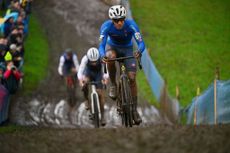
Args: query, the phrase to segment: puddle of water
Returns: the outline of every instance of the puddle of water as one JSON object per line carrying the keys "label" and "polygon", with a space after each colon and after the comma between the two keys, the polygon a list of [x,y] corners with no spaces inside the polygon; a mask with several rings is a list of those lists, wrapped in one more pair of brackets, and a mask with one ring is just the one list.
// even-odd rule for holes
{"label": "puddle of water", "polygon": [[[45,126],[68,127],[82,127],[93,128],[92,120],[89,119],[90,111],[85,110],[85,105],[83,101],[79,106],[75,106],[75,107],[71,109],[68,104],[69,103],[65,100],[60,100],[59,102],[55,103],[45,103],[40,101],[36,99],[33,100],[29,102],[29,106],[30,106],[28,110],[29,118],[24,121],[26,125],[35,125]],[[152,106],[148,106],[150,107],[138,107],[138,111],[143,121],[142,126],[152,124],[156,124],[160,122],[160,116],[158,110]],[[121,118],[118,114],[117,111],[116,106],[109,106],[107,103],[105,106],[105,115],[107,124],[105,127],[109,128],[116,127],[120,127],[121,125]]]}

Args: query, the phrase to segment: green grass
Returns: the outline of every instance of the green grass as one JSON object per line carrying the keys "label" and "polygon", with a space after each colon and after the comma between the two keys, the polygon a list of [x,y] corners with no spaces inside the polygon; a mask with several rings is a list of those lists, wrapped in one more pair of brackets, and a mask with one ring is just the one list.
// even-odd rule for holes
{"label": "green grass", "polygon": [[29,127],[18,126],[20,125],[8,124],[10,125],[2,125],[0,128],[0,134],[11,133],[19,132],[31,130],[30,129]]}
{"label": "green grass", "polygon": [[157,107],[159,107],[159,102],[158,104],[152,92],[144,73],[143,70],[139,71],[137,74],[137,78],[138,92],[138,96],[142,96],[144,99],[148,100],[148,102],[156,106]]}
{"label": "green grass", "polygon": [[[230,8],[230,1],[226,0],[214,1],[216,0],[195,0],[191,1],[187,0],[163,0],[165,1],[157,0],[152,1],[148,0],[130,0],[133,16],[142,31],[145,42],[150,51],[155,64],[163,77],[167,80],[170,94],[174,96],[175,94],[175,88],[177,84],[180,88],[181,102],[182,106],[188,105],[196,94],[196,89],[198,84],[203,92],[213,81],[215,68],[220,66],[220,76],[222,80],[230,79]],[[138,81],[141,85],[139,86],[146,88],[147,84],[145,81]]]}
{"label": "green grass", "polygon": [[25,56],[24,71],[25,75],[24,80],[25,78],[24,84],[24,88],[26,93],[31,91],[35,89],[40,82],[42,80],[43,80],[47,73],[48,59],[48,52],[49,48],[48,43],[43,31],[42,32],[42,27],[34,16],[33,15],[30,17],[29,32],[29,36],[26,41],[25,44]]}

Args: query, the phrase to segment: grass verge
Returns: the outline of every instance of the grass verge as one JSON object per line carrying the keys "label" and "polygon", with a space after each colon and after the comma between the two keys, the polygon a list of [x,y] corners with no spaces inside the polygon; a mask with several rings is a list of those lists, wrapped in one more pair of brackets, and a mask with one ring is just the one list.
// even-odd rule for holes
{"label": "grass verge", "polygon": [[33,91],[38,85],[41,80],[43,80],[46,75],[48,63],[49,48],[47,39],[42,30],[42,27],[35,17],[32,14],[30,18],[29,31],[29,35],[25,42],[25,54],[24,73],[25,74],[24,81],[24,89],[26,93]]}
{"label": "grass verge", "polygon": [[[168,82],[169,91],[171,95],[175,95],[175,88],[177,84],[180,89],[182,106],[185,106],[189,104],[196,93],[197,86],[200,86],[202,92],[213,82],[215,68],[220,66],[220,76],[222,80],[226,80],[230,78],[230,61],[229,63],[230,55],[230,16],[229,12],[230,8],[230,1],[224,0],[217,1],[211,0],[195,0],[191,1],[185,0],[176,0],[172,1],[168,0],[163,1],[159,0],[150,1],[148,0],[130,0],[133,16],[142,31],[143,36],[147,46],[151,52],[151,56],[154,60],[156,66],[162,75]],[[141,90],[148,98],[147,90]]]}

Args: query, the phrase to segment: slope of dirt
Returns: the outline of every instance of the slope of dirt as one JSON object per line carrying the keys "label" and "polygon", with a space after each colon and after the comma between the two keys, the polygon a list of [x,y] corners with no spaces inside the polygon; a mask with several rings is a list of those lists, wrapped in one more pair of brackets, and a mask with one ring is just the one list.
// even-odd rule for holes
{"label": "slope of dirt", "polygon": [[70,153],[74,152],[95,153],[123,153],[127,152],[138,153],[207,153],[228,153],[230,148],[230,143],[229,138],[230,134],[229,125],[221,126],[202,126],[195,128],[187,126],[172,126],[158,125],[158,126],[139,128],[125,129],[127,128],[97,129],[68,129],[32,128],[21,131],[16,131],[10,134],[0,134],[0,151],[3,153],[29,153],[33,152],[38,153],[62,153],[66,152]]}

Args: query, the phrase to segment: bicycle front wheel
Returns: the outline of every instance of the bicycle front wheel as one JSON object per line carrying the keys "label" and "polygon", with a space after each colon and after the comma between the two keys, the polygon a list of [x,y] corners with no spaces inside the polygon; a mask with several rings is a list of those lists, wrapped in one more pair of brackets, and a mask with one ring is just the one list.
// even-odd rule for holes
{"label": "bicycle front wheel", "polygon": [[94,110],[94,115],[93,113],[94,117],[94,124],[95,128],[99,128],[99,112],[98,103],[99,103],[97,98],[96,95],[93,95]]}
{"label": "bicycle front wheel", "polygon": [[128,79],[127,77],[123,77],[122,80],[122,108],[123,112],[122,119],[124,121],[122,121],[125,125],[127,127],[132,127],[133,123],[132,110],[132,101],[131,90],[129,84]]}

